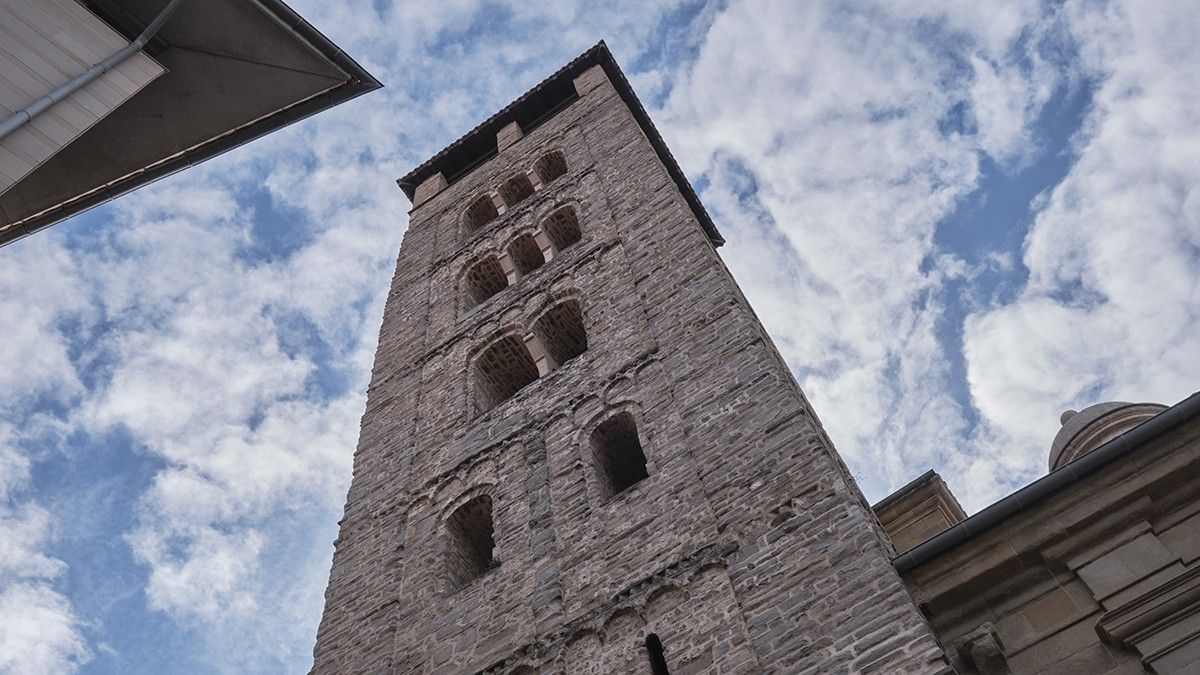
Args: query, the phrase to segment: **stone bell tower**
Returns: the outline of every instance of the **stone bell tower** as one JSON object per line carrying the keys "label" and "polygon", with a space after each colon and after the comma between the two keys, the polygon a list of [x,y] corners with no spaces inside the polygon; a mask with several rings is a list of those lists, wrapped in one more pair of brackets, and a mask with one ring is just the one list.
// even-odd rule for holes
{"label": "stone bell tower", "polygon": [[716,252],[722,238],[602,42],[399,181],[414,203],[387,303],[350,489],[315,647],[315,673],[457,673],[944,672],[944,654],[893,569],[876,521],[790,373]]}

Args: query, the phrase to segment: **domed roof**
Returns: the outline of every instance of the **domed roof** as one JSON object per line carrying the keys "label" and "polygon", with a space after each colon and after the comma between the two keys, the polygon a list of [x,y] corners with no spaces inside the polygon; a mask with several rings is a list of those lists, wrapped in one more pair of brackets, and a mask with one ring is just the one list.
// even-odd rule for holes
{"label": "domed roof", "polygon": [[1060,418],[1062,426],[1052,442],[1049,458],[1049,469],[1053,471],[1102,445],[1165,410],[1167,406],[1153,403],[1106,402],[1086,407],[1082,411],[1066,410]]}

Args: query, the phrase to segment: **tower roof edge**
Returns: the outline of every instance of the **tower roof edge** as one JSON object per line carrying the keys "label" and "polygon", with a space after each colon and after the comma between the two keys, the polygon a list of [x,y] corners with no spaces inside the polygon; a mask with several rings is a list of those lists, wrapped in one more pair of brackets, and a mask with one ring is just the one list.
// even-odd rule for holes
{"label": "tower roof edge", "polygon": [[397,183],[411,201],[417,188],[423,181],[440,172],[450,184],[497,153],[496,135],[506,125],[514,121],[527,132],[578,98],[573,79],[592,66],[599,64],[629,109],[714,246],[720,246],[724,240],[618,65],[606,43],[602,40],[534,87],[399,179]]}

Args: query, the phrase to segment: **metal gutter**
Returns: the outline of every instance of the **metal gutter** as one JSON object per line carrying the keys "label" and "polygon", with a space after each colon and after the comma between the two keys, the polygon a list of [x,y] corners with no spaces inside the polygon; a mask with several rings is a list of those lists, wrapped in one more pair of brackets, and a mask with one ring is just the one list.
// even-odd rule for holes
{"label": "metal gutter", "polygon": [[1008,519],[1124,457],[1145,444],[1193,419],[1200,417],[1200,391],[1170,408],[1085,455],[1069,463],[973,515],[894,559],[892,564],[900,574],[910,571],[923,563],[964,543],[999,525]]}
{"label": "metal gutter", "polygon": [[171,0],[168,4],[148,26],[131,42],[105,59],[64,83],[60,85],[25,108],[14,113],[0,124],[0,140],[14,132],[35,117],[111,70],[142,49],[162,27],[178,7],[182,0]]}

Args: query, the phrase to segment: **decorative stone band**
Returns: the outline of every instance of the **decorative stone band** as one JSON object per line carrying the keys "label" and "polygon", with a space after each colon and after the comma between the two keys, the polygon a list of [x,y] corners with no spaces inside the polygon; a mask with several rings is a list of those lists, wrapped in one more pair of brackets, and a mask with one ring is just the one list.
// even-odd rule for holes
{"label": "decorative stone band", "polygon": [[1188,669],[1200,666],[1200,566],[1193,568],[1121,606],[1102,615],[1096,629],[1104,639],[1135,651],[1141,655],[1143,663],[1156,673],[1177,672],[1195,672]]}

